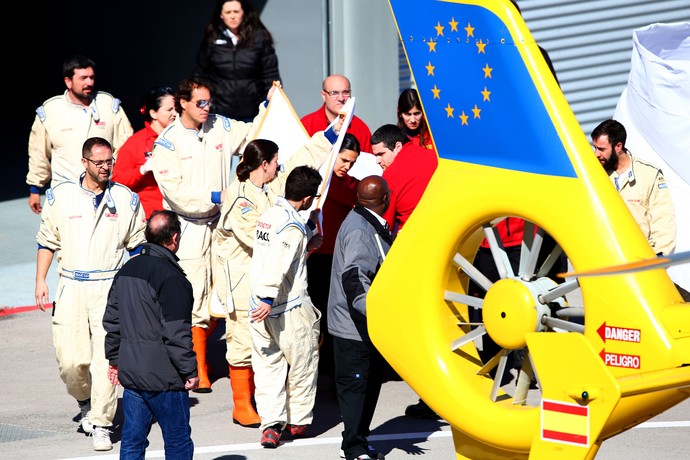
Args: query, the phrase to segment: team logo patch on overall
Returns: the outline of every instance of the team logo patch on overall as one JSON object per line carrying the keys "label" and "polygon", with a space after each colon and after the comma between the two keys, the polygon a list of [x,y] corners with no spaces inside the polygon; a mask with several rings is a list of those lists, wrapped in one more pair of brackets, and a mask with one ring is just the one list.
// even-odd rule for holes
{"label": "team logo patch on overall", "polygon": [[252,209],[250,203],[246,201],[244,201],[239,204],[241,214],[246,214],[246,213],[251,211]]}
{"label": "team logo patch on overall", "polygon": [[76,280],[87,280],[90,278],[90,274],[88,272],[74,271],[73,273],[75,281]]}

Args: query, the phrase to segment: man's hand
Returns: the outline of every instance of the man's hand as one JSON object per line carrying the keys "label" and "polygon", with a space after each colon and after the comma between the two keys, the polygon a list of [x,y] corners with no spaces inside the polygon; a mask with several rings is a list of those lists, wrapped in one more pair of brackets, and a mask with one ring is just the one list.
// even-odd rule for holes
{"label": "man's hand", "polygon": [[221,195],[221,204],[225,202],[228,196],[229,192],[229,188],[226,188],[222,190]]}
{"label": "man's hand", "polygon": [[188,390],[194,390],[198,388],[200,378],[198,376],[196,377],[188,378],[185,383],[185,389]]}
{"label": "man's hand", "polygon": [[323,240],[323,236],[319,233],[315,233],[312,237],[307,244],[307,251],[312,251],[318,249],[322,244]]}
{"label": "man's hand", "polygon": [[29,199],[28,203],[31,210],[36,214],[40,214],[42,209],[40,197],[40,194],[36,193],[30,193]]}
{"label": "man's hand", "polygon": [[273,83],[267,94],[267,100],[270,101],[274,92],[275,92],[276,88],[282,88],[282,85],[280,81],[273,81]]}
{"label": "man's hand", "polygon": [[338,115],[337,121],[333,127],[336,134],[337,135],[339,134],[344,122],[346,115],[344,112],[340,112]]}
{"label": "man's hand", "polygon": [[271,305],[265,302],[261,301],[256,309],[249,311],[250,318],[250,322],[260,322],[267,318],[271,310]]}
{"label": "man's hand", "polygon": [[148,157],[144,164],[140,166],[140,172],[142,175],[146,175],[148,173],[152,171],[152,158]]}
{"label": "man's hand", "polygon": [[108,368],[107,375],[109,380],[111,384],[116,386],[120,384],[119,382],[118,375],[118,368],[117,366],[109,365]]}
{"label": "man's hand", "polygon": [[47,284],[45,280],[37,280],[35,287],[35,300],[37,305],[41,311],[45,311],[44,304],[49,302],[49,290]]}

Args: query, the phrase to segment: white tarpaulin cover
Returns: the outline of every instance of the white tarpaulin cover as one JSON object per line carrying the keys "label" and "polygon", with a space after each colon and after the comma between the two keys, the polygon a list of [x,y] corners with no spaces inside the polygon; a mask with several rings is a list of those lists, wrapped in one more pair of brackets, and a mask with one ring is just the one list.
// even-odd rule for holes
{"label": "white tarpaulin cover", "polygon": [[[662,169],[671,193],[675,209],[677,229],[677,239],[676,252],[690,250],[690,23],[672,23],[668,24],[653,24],[633,31],[633,46],[629,79],[616,108],[613,118],[625,125],[628,136],[626,146],[635,156],[648,161]],[[687,290],[690,289],[690,263],[668,268],[672,280]]]}

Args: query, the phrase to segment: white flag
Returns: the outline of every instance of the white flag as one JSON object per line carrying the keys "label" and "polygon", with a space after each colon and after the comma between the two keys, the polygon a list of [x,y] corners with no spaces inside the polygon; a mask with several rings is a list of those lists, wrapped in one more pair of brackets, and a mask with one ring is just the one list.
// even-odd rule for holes
{"label": "white flag", "polygon": [[287,97],[281,88],[276,88],[267,107],[267,112],[259,127],[255,132],[255,138],[266,139],[274,141],[279,147],[279,163],[284,164],[290,156],[309,141],[310,137],[293,108]]}

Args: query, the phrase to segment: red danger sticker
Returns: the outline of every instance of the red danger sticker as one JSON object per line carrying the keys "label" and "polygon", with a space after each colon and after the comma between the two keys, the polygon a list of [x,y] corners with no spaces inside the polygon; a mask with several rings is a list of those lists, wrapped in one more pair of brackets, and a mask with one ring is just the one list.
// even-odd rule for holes
{"label": "red danger sticker", "polygon": [[598,329],[597,331],[603,341],[611,340],[636,343],[641,343],[641,333],[639,329],[626,328],[620,327],[608,326],[604,322]]}

